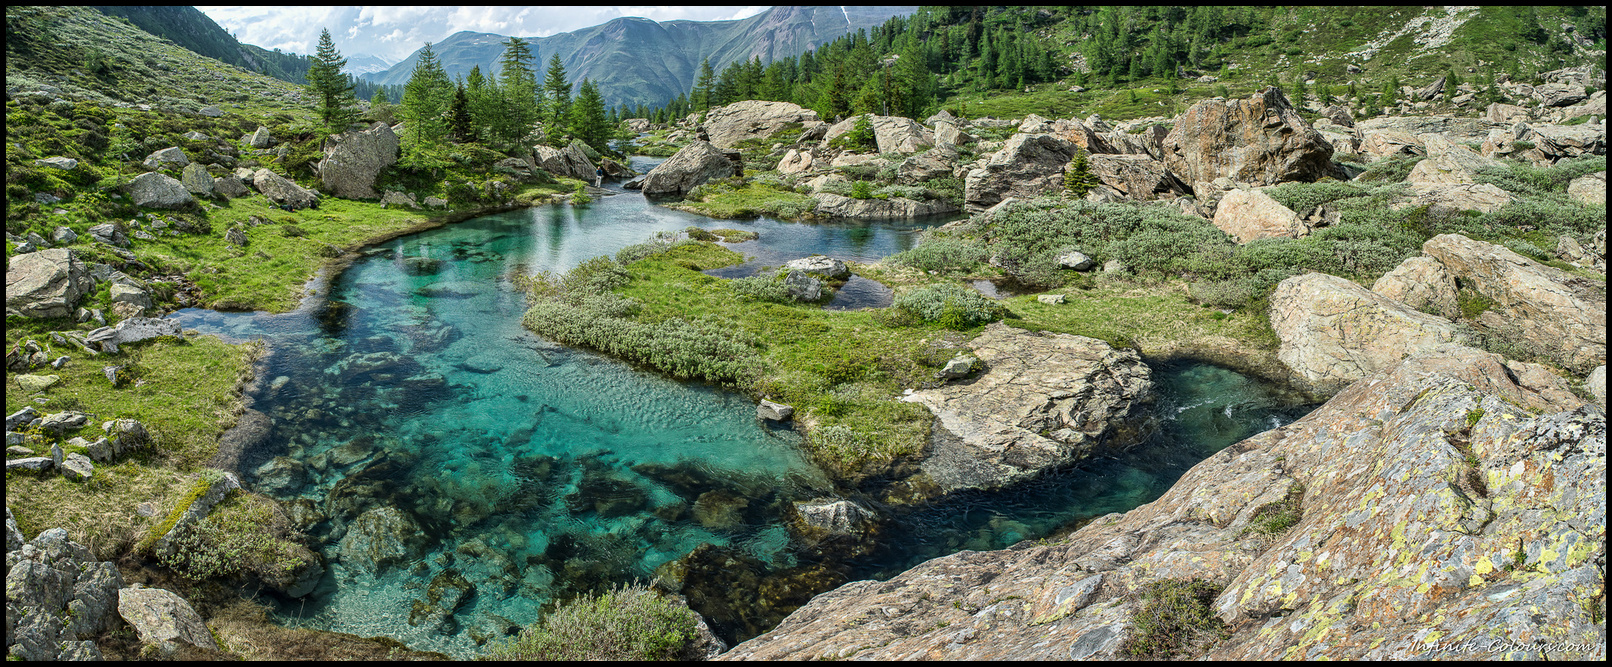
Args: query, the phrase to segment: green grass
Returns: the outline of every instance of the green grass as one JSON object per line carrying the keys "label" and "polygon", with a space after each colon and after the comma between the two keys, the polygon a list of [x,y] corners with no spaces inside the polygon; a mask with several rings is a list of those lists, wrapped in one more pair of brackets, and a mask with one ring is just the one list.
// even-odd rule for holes
{"label": "green grass", "polygon": [[493,647],[479,658],[485,660],[531,660],[554,661],[596,660],[679,660],[704,659],[697,652],[697,619],[690,609],[642,585],[634,585],[596,594],[588,594],[565,602],[514,638]]}
{"label": "green grass", "polygon": [[691,195],[689,200],[670,207],[721,219],[752,218],[761,215],[768,215],[784,219],[797,219],[809,215],[815,208],[815,202],[810,196],[780,189],[764,183],[750,182],[738,188],[722,185],[708,187],[698,195]]}
{"label": "green grass", "polygon": [[1121,643],[1120,652],[1133,659],[1154,659],[1159,660],[1197,655],[1204,646],[1229,637],[1231,633],[1213,611],[1212,603],[1225,586],[1204,580],[1159,580],[1148,585],[1134,595],[1137,605],[1132,617],[1132,633]]}
{"label": "green grass", "polygon": [[[100,437],[100,422],[115,418],[133,418],[143,423],[154,441],[151,448],[136,451],[115,462],[96,462],[93,480],[75,484],[58,475],[35,476],[18,474],[7,475],[7,503],[19,519],[35,531],[54,527],[65,528],[73,540],[91,547],[100,558],[111,558],[133,544],[156,519],[138,516],[136,505],[151,501],[161,513],[174,506],[191,488],[190,475],[217,452],[217,437],[235,421],[239,407],[239,386],[260,346],[226,344],[211,336],[183,340],[165,339],[125,347],[124,355],[90,357],[77,350],[57,350],[73,359],[58,372],[60,382],[46,390],[47,403],[39,405],[15,388],[14,373],[7,372],[6,414],[31,404],[46,414],[72,408],[95,416],[80,433],[87,441]],[[49,323],[8,318],[7,344],[30,338],[48,343]],[[114,390],[100,370],[108,364],[124,364],[135,380]]]}
{"label": "green grass", "polygon": [[1302,501],[1304,490],[1302,485],[1295,483],[1289,490],[1287,496],[1281,501],[1259,508],[1251,518],[1248,530],[1265,535],[1278,535],[1297,525],[1302,518]]}
{"label": "green grass", "polygon": [[1237,348],[1252,352],[1273,353],[1279,343],[1262,310],[1244,309],[1227,314],[1193,304],[1179,285],[1138,286],[1113,284],[1086,291],[1075,289],[1053,290],[1065,294],[1065,304],[1042,304],[1032,294],[1005,299],[1008,312],[1006,324],[1031,330],[1067,333],[1101,339],[1117,347],[1135,347],[1147,356],[1168,355],[1176,351],[1235,342]]}

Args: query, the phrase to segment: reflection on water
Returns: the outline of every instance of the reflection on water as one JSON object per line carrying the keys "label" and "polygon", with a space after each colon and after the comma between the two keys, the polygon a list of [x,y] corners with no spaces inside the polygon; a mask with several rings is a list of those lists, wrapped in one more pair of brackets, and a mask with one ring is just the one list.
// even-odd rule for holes
{"label": "reflection on water", "polygon": [[[732,227],[759,232],[760,239],[730,246],[752,257],[747,266],[774,265],[815,252],[866,263],[912,246],[924,224],[796,224],[767,219],[728,222],[647,205],[638,194],[620,194],[581,208],[553,206],[493,215],[390,241],[353,264],[331,287],[328,303],[283,315],[185,310],[173,315],[185,327],[234,339],[265,338],[273,350],[255,406],[274,422],[267,440],[240,463],[252,488],[280,499],[331,565],[316,593],[281,610],[283,622],[358,634],[391,636],[417,648],[470,657],[480,644],[537,619],[543,604],[617,582],[672,575],[708,593],[690,597],[729,640],[753,635],[811,596],[851,578],[888,576],[922,559],[966,549],[997,548],[1049,532],[1077,518],[1127,509],[1155,497],[1187,467],[1214,450],[1291,416],[1242,376],[1205,366],[1163,373],[1165,425],[1151,442],[1118,458],[1095,461],[1006,493],[962,496],[926,507],[893,510],[878,552],[838,563],[793,543],[783,522],[791,502],[832,493],[832,484],[801,455],[794,431],[760,425],[748,398],[706,386],[674,381],[535,337],[518,324],[526,305],[511,276],[564,269],[667,230]],[[873,282],[853,277],[829,307],[857,308],[888,304],[889,291]],[[795,584],[787,594],[764,596],[765,579],[782,575]],[[684,571],[668,572],[665,565],[704,546]]]}

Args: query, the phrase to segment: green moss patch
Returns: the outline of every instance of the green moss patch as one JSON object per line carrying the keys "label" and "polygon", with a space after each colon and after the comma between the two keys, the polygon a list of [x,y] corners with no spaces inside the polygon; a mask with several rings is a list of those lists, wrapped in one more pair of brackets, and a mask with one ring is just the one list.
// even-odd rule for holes
{"label": "green moss patch", "polygon": [[687,660],[704,658],[697,651],[697,618],[690,609],[640,584],[578,597],[562,604],[514,638],[489,650],[481,660],[532,660],[555,661],[590,660]]}

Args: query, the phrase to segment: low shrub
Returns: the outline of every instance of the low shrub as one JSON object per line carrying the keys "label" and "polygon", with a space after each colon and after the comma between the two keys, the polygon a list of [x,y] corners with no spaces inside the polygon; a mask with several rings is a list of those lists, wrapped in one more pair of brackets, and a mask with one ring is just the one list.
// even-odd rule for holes
{"label": "low shrub", "polygon": [[887,262],[916,268],[926,271],[969,271],[989,258],[990,252],[977,242],[957,239],[930,239],[915,247],[888,257]]}
{"label": "low shrub", "polygon": [[946,327],[959,330],[999,319],[1004,315],[1002,306],[974,290],[955,283],[940,283],[922,286],[896,296],[892,304],[894,308],[910,311],[913,315],[924,321],[936,322]]}
{"label": "low shrub", "polygon": [[491,648],[481,659],[508,661],[649,660],[691,660],[704,658],[698,651],[697,620],[692,610],[642,585],[614,588],[601,594],[587,594],[565,602],[514,638]]}
{"label": "low shrub", "polygon": [[851,189],[850,197],[854,199],[865,200],[873,197],[873,193],[871,185],[868,181],[862,180],[858,180],[853,183]]}
{"label": "low shrub", "polygon": [[1191,580],[1162,580],[1151,583],[1134,595],[1138,605],[1132,616],[1132,633],[1121,643],[1120,652],[1132,658],[1160,660],[1192,655],[1197,646],[1231,636],[1225,625],[1214,612],[1212,604],[1224,587],[1211,581],[1195,579]]}

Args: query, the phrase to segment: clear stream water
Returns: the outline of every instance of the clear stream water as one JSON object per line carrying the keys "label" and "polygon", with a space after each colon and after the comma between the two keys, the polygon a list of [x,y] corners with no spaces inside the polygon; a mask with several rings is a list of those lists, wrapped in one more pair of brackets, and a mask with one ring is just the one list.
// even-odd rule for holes
{"label": "clear stream water", "polygon": [[[699,384],[676,382],[595,354],[548,343],[519,326],[525,304],[509,277],[545,269],[561,271],[667,230],[730,227],[757,231],[760,239],[728,246],[754,259],[724,273],[728,278],[816,252],[867,263],[911,247],[928,223],[800,224],[767,219],[730,222],[652,206],[634,192],[600,198],[589,207],[549,206],[488,216],[405,237],[372,249],[330,285],[331,308],[276,315],[187,309],[174,315],[185,327],[235,340],[264,338],[273,350],[255,406],[274,420],[267,446],[241,463],[256,489],[283,500],[331,562],[325,580],[306,600],[284,601],[277,618],[288,624],[397,639],[415,648],[468,657],[479,651],[476,641],[537,620],[544,603],[615,582],[651,579],[659,567],[707,544],[723,547],[758,578],[820,558],[793,542],[782,518],[788,503],[830,493],[833,485],[801,455],[794,431],[759,424],[748,398]],[[963,494],[923,507],[894,509],[875,552],[834,565],[838,580],[888,577],[923,560],[964,549],[995,549],[1048,534],[1076,520],[1127,510],[1158,497],[1187,468],[1222,447],[1303,414],[1251,379],[1210,365],[1158,368],[1160,427],[1147,442],[1115,458],[1097,459],[1005,492]],[[399,508],[421,526],[413,545],[420,555],[370,571],[339,560],[349,524],[368,510]],[[887,305],[887,289],[850,284],[832,308]],[[433,275],[415,275],[404,257],[442,260]],[[755,631],[717,617],[716,628],[731,641]],[[451,621],[441,608],[459,602]]]}

